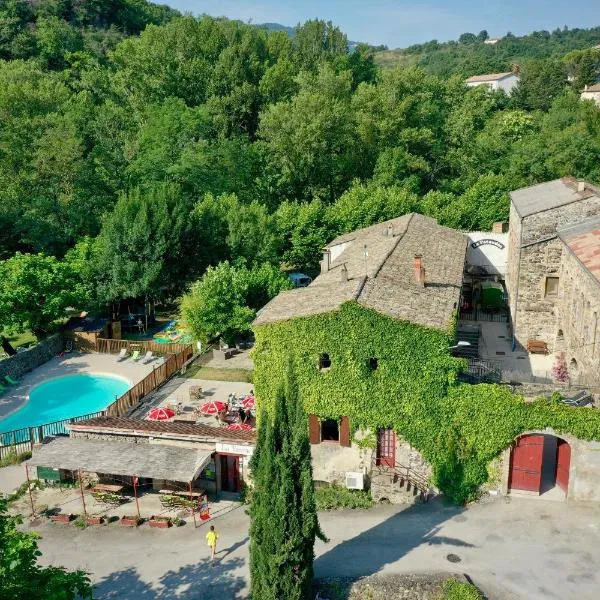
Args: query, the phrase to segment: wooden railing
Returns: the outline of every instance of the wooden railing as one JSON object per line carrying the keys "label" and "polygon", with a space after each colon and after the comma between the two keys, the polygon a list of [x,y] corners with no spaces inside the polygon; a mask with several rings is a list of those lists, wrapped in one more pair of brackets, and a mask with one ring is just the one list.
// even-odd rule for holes
{"label": "wooden railing", "polygon": [[[177,353],[169,355],[163,363],[154,368],[152,372],[117,399],[105,409],[105,414],[109,416],[121,416],[125,415],[138,406],[143,398],[156,389],[173,376],[175,373],[183,368],[193,356],[193,346],[181,344],[156,344],[160,346],[177,346],[181,348]],[[103,347],[116,348],[116,345],[104,344]],[[104,342],[117,342],[121,340],[97,340]]]}
{"label": "wooden railing", "polygon": [[95,351],[102,353],[117,354],[123,349],[127,349],[129,351],[138,350],[142,352],[152,351],[154,354],[163,355],[177,354],[191,348],[193,353],[193,349],[190,344],[168,343],[160,343],[150,340],[144,341],[122,340],[99,338],[96,340]]}

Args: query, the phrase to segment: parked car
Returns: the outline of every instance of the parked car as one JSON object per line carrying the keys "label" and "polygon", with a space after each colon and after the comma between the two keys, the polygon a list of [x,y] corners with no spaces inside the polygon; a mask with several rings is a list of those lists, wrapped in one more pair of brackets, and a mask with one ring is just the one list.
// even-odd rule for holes
{"label": "parked car", "polygon": [[307,275],[299,272],[289,273],[289,277],[292,283],[295,288],[306,287],[312,283],[312,278]]}

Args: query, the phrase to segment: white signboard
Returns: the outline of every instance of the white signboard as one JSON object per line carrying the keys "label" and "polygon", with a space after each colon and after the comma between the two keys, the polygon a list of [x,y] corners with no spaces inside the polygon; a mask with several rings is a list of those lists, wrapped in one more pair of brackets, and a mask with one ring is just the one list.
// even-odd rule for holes
{"label": "white signboard", "polygon": [[240,455],[245,456],[251,456],[254,450],[254,446],[249,445],[227,444],[229,443],[216,442],[216,451],[220,453],[224,453]]}

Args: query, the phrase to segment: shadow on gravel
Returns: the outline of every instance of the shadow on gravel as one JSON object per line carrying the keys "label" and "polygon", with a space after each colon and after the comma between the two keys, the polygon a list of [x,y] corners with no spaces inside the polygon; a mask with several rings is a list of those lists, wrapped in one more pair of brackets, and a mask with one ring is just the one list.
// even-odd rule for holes
{"label": "shadow on gravel", "polygon": [[439,498],[424,504],[414,505],[392,516],[379,524],[336,546],[315,560],[315,577],[363,577],[375,574],[388,564],[394,563],[420,545],[445,545],[455,547],[474,547],[461,539],[438,536],[442,523],[459,515],[464,511],[464,507],[444,504]]}
{"label": "shadow on gravel", "polygon": [[150,584],[142,580],[136,570],[131,568],[116,572],[98,582],[94,587],[94,598],[98,600],[241,600],[246,599],[246,579],[236,575],[232,572],[243,566],[245,560],[238,558],[225,561],[218,559],[212,565],[210,559],[204,558],[194,564],[164,573],[156,583]]}

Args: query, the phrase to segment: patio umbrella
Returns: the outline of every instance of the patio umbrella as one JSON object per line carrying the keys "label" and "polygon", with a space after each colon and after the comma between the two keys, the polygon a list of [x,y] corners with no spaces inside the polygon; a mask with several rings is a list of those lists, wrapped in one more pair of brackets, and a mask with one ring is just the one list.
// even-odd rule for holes
{"label": "patio umbrella", "polygon": [[227,406],[224,402],[218,401],[212,401],[207,403],[206,403],[200,407],[200,412],[207,415],[215,415],[222,412],[227,410]]}
{"label": "patio umbrella", "polygon": [[230,431],[250,431],[253,429],[251,425],[244,423],[232,423],[227,426],[226,429]]}
{"label": "patio umbrella", "polygon": [[242,406],[247,409],[251,409],[255,407],[255,397],[252,395],[247,395],[242,402]]}
{"label": "patio umbrella", "polygon": [[158,421],[167,420],[175,416],[175,412],[169,408],[165,408],[160,407],[152,409],[148,412],[147,417],[150,420]]}

